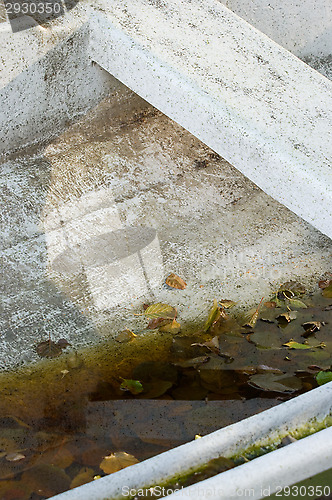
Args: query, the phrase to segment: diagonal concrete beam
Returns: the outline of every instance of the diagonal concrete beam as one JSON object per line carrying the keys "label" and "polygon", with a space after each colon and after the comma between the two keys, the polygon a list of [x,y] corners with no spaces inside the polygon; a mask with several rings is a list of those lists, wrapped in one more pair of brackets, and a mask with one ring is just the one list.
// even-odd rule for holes
{"label": "diagonal concrete beam", "polygon": [[332,238],[332,83],[215,0],[114,0],[110,2],[101,0],[91,12],[91,38],[90,53],[93,60],[154,106],[173,119],[225,158],[267,193],[327,235]]}

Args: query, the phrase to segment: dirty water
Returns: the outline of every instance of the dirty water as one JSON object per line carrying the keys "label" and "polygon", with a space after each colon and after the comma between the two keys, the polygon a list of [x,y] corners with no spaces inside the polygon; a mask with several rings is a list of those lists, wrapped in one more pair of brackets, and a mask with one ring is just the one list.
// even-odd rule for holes
{"label": "dirty water", "polygon": [[[257,314],[244,315],[230,300],[215,301],[200,328],[188,328],[174,334],[172,327],[174,320],[169,316],[159,327],[158,343],[151,318],[171,310],[175,311],[177,325],[181,323],[181,313],[174,307],[159,304],[137,311],[137,319],[145,321],[145,330],[135,334],[126,328],[113,339],[104,340],[95,346],[78,349],[73,345],[64,345],[60,352],[42,351],[42,356],[51,356],[32,365],[1,374],[0,379],[0,448],[0,497],[5,500],[14,499],[41,500],[167,450],[271,407],[317,386],[317,373],[331,374],[332,358],[331,326],[332,312],[330,285],[312,294],[306,293],[300,285],[291,282],[278,290],[260,308]],[[201,471],[194,479],[208,476],[239,464],[226,459],[209,465],[207,471]],[[51,345],[53,340],[45,338],[44,343]]]}

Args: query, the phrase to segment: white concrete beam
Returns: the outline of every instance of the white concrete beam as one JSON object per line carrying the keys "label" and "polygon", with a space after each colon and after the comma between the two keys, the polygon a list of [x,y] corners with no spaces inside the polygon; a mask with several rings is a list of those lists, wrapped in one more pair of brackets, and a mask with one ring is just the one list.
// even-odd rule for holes
{"label": "white concrete beam", "polygon": [[115,0],[110,3],[100,0],[98,10],[91,11],[91,58],[142,97],[180,124],[225,158],[266,192],[327,235],[332,238],[332,172],[331,168],[332,146],[332,83],[296,58],[215,0],[168,0],[164,2],[152,2],[148,0]]}

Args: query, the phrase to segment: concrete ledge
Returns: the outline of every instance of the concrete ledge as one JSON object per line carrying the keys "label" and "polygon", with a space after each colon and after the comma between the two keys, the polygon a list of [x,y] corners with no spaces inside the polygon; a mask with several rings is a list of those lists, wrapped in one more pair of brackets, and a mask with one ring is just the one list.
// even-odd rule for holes
{"label": "concrete ledge", "polygon": [[332,139],[332,83],[310,68],[220,4],[212,0],[169,0],[164,4],[138,0],[124,1],[116,0],[110,4],[100,1],[100,11],[91,11],[91,58],[142,97],[180,124],[225,158],[266,192],[327,235],[332,238],[332,177],[331,173]]}

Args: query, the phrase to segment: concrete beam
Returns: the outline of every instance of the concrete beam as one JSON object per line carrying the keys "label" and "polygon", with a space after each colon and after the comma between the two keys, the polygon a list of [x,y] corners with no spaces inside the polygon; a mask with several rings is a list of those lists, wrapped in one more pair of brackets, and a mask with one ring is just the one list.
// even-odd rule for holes
{"label": "concrete beam", "polygon": [[169,0],[163,3],[144,0],[115,0],[111,3],[101,0],[98,9],[91,10],[91,41],[90,54],[93,60],[146,100],[192,133],[226,159],[267,193],[327,235],[332,238],[332,172],[331,168],[332,146],[332,83],[255,29],[221,4],[213,0]]}

